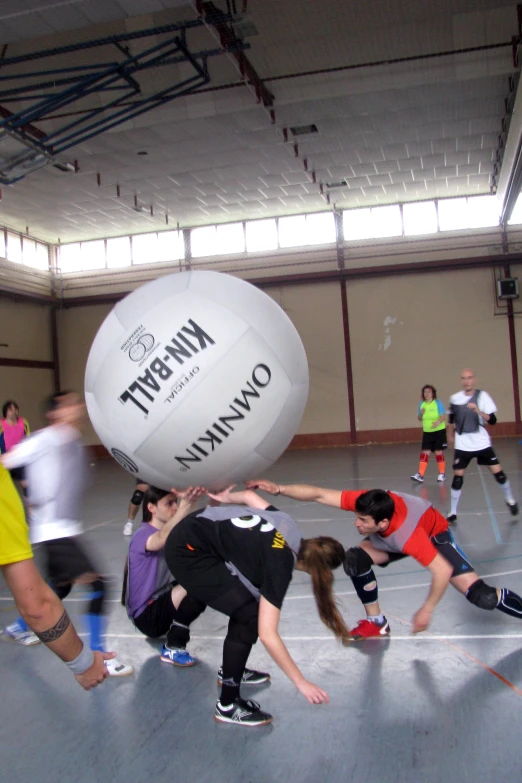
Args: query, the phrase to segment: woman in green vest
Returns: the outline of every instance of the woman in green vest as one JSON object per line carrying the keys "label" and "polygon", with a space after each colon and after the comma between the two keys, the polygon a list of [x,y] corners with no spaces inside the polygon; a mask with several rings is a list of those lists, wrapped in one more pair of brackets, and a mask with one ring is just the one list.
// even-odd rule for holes
{"label": "woman in green vest", "polygon": [[429,452],[435,453],[439,471],[438,482],[445,482],[445,462],[443,450],[447,448],[446,426],[445,422],[446,416],[443,404],[438,400],[435,387],[431,385],[424,385],[421,391],[421,402],[419,403],[417,416],[418,420],[422,422],[423,430],[420,459],[418,472],[410,477],[421,484],[424,480],[424,475],[427,468],[429,457]]}

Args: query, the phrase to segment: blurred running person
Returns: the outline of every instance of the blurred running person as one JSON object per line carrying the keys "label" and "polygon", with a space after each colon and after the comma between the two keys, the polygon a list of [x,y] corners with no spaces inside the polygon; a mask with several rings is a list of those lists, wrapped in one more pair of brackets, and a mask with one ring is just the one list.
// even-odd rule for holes
{"label": "blurred running person", "polygon": [[135,489],[130,501],[128,509],[128,517],[123,529],[123,536],[132,536],[134,523],[139,510],[143,502],[144,496],[148,488],[148,484],[139,478],[136,481]]}
{"label": "blurred running person", "polygon": [[422,422],[423,430],[420,459],[418,472],[410,478],[422,484],[429,459],[429,452],[434,453],[439,470],[438,481],[443,483],[446,479],[443,450],[447,448],[447,444],[444,406],[437,398],[436,388],[431,385],[425,385],[421,391],[421,402],[419,403],[417,416],[418,420]]}
{"label": "blurred running person", "polygon": [[471,460],[477,458],[477,464],[487,466],[502,489],[505,501],[512,515],[517,516],[519,511],[518,504],[513,495],[510,483],[491,445],[491,439],[484,424],[492,426],[497,423],[496,413],[497,409],[493,400],[488,393],[476,388],[476,378],[473,370],[466,368],[461,373],[462,391],[458,392],[450,397],[448,421],[450,425],[448,432],[448,442],[450,446],[455,446],[453,464],[454,473],[451,488],[451,506],[447,519],[450,524],[455,523],[457,519],[457,510],[463,484],[463,476]]}
{"label": "blurred running person", "polygon": [[262,710],[258,702],[243,699],[240,694],[249,653],[259,636],[267,651],[304,697],[313,705],[329,701],[325,691],[305,678],[291,657],[280,636],[278,630],[281,607],[295,569],[308,572],[311,576],[315,600],[322,621],[340,639],[348,638],[348,630],[337,608],[332,588],[333,578],[332,570],[343,563],[344,549],[341,543],[329,537],[303,539],[296,522],[288,515],[278,510],[251,491],[232,492],[231,488],[210,498],[226,504],[220,507],[208,506],[191,514],[174,527],[166,542],[165,557],[169,569],[191,597],[229,617],[228,631],[223,648],[220,697],[216,705],[214,716],[216,721],[254,727],[270,723],[273,717]]}
{"label": "blurred running person", "polygon": [[[8,468],[25,466],[28,486],[28,501],[32,510],[30,535],[32,542],[41,544],[46,563],[47,576],[51,586],[62,600],[69,594],[74,583],[89,585],[91,597],[87,613],[84,618],[92,651],[103,651],[104,609],[106,586],[99,570],[78,540],[81,531],[81,504],[86,483],[86,462],[79,429],[84,416],[85,408],[78,395],[72,392],[59,392],[49,398],[47,415],[50,425],[22,441],[19,445],[2,457],[3,464]],[[124,676],[133,672],[133,668],[114,658],[106,662],[110,676]],[[23,644],[28,642],[18,638],[24,621],[20,618],[5,629],[4,633]]]}
{"label": "blurred running person", "polygon": [[114,657],[115,653],[94,652],[84,645],[78,636],[63,605],[50,587],[44,582],[35,565],[22,503],[7,470],[0,463],[0,570],[24,620],[47,647],[68,666],[81,686],[86,690],[96,687],[108,674],[104,661]]}
{"label": "blurred running person", "polygon": [[206,607],[190,597],[181,585],[177,584],[168,569],[164,556],[165,543],[171,530],[194,509],[196,500],[205,492],[199,488],[190,488],[183,492],[170,491],[148,486],[143,503],[143,522],[131,539],[123,583],[122,602],[126,607],[128,615],[138,630],[151,638],[158,638],[166,634],[167,638],[161,652],[161,661],[184,667],[195,665],[196,661],[186,649],[190,636],[190,625]]}

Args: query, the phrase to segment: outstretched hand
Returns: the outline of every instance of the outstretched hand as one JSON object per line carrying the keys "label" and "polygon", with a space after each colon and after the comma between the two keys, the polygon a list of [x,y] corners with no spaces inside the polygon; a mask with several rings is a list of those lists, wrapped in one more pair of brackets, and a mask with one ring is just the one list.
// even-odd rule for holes
{"label": "outstretched hand", "polygon": [[266,492],[270,494],[275,495],[279,494],[280,490],[279,486],[273,482],[265,479],[258,479],[254,480],[250,480],[245,482],[245,486],[249,489],[258,489]]}
{"label": "outstretched hand", "polygon": [[196,486],[194,487],[189,487],[184,490],[178,490],[175,488],[171,488],[171,493],[177,497],[179,505],[187,507],[191,505],[200,497],[207,493],[204,487]]}
{"label": "outstretched hand", "polygon": [[233,493],[232,491],[238,485],[233,484],[228,487],[220,492],[213,493],[206,491],[209,498],[218,503],[228,504],[237,503],[241,503],[237,496],[243,494],[239,492]]}

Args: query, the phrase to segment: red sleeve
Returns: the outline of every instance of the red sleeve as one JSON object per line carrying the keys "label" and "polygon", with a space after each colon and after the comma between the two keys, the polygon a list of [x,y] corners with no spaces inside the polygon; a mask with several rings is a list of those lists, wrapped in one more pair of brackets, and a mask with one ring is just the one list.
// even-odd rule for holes
{"label": "red sleeve", "polygon": [[355,511],[355,504],[358,497],[368,491],[366,490],[352,491],[342,491],[341,498],[341,509],[348,511]]}
{"label": "red sleeve", "polygon": [[437,550],[431,541],[425,530],[421,527],[417,527],[409,538],[404,546],[402,551],[416,560],[423,566],[428,567],[434,559],[437,554]]}

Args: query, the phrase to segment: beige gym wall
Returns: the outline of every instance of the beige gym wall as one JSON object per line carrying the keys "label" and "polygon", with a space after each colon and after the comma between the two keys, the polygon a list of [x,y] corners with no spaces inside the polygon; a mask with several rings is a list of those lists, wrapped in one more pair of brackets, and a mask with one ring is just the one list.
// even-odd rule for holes
{"label": "beige gym wall", "polygon": [[[1,326],[0,335],[0,343],[7,343],[7,347],[0,347],[0,359],[45,362],[52,362],[52,348],[49,306],[3,298],[0,301]],[[28,419],[31,429],[36,429],[45,425],[46,421],[43,412],[43,403],[53,390],[54,379],[52,369],[0,366],[0,406],[6,399],[15,399],[19,405],[21,414]]]}
{"label": "beige gym wall", "polygon": [[446,406],[449,395],[460,388],[459,373],[464,366],[471,366],[477,373],[479,387],[488,389],[499,408],[499,421],[514,421],[514,414],[509,339],[507,319],[494,316],[495,302],[492,271],[488,268],[356,280],[347,284],[357,431],[416,427],[416,411],[422,385],[429,382],[436,387],[440,398]]}
{"label": "beige gym wall", "polygon": [[[61,384],[62,389],[74,389],[83,393],[85,368],[90,347],[101,324],[113,306],[100,304],[69,308],[65,308],[57,312],[57,323]],[[85,440],[88,445],[100,443],[89,421],[87,421],[85,432]]]}

